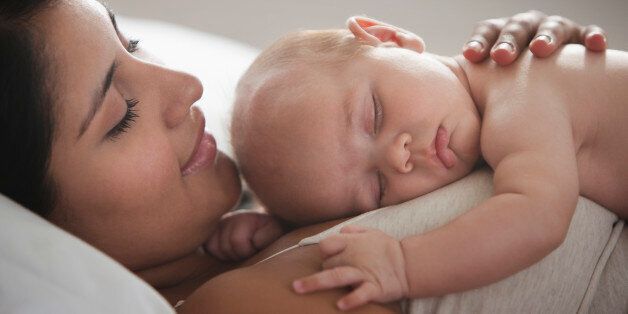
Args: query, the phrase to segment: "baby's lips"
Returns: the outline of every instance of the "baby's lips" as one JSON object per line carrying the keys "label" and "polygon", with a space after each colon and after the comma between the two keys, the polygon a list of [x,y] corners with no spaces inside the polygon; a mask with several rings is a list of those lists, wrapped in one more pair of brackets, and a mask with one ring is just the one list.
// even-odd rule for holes
{"label": "baby's lips", "polygon": [[453,167],[456,162],[456,157],[453,151],[448,147],[449,143],[449,136],[447,130],[443,127],[439,127],[436,137],[435,142],[435,147],[437,156],[448,169]]}

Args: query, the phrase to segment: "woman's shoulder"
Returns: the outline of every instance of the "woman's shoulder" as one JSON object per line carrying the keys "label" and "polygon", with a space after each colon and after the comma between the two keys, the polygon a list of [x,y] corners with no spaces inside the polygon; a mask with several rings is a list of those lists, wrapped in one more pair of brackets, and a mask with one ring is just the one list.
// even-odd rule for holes
{"label": "woman's shoulder", "polygon": [[[214,313],[293,313],[297,310],[304,313],[342,313],[335,306],[336,301],[347,292],[343,288],[304,295],[297,295],[292,289],[292,280],[314,273],[319,270],[322,262],[317,245],[309,245],[288,250],[269,259],[264,259],[295,244],[302,238],[316,233],[336,224],[336,222],[316,226],[299,229],[286,235],[265,251],[251,261],[248,265],[222,274],[208,281],[194,292],[179,309],[179,313],[188,313],[205,312],[209,309]],[[376,304],[370,304],[358,310],[362,313],[400,313],[399,304],[384,305]]]}
{"label": "woman's shoulder", "polygon": [[[335,303],[347,290],[338,289],[305,295],[298,295],[292,291],[291,284],[294,279],[310,274],[320,269],[321,261],[316,244],[304,247],[300,247],[263,262],[231,271],[216,277],[206,283],[194,292],[180,309],[179,313],[190,313],[205,312],[209,309],[214,313],[292,313],[296,311],[304,313],[342,313],[336,308]],[[370,304],[358,310],[362,313],[399,313],[400,309],[397,304],[389,305]]]}

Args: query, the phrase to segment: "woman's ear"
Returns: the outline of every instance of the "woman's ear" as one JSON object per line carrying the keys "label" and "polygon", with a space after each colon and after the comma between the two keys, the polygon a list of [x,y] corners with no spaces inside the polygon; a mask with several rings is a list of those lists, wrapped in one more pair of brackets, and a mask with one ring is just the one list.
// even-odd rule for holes
{"label": "woman's ear", "polygon": [[421,38],[413,33],[391,25],[373,19],[357,16],[347,19],[347,27],[357,39],[368,44],[373,46],[388,45],[404,48],[421,53],[425,50],[425,43]]}

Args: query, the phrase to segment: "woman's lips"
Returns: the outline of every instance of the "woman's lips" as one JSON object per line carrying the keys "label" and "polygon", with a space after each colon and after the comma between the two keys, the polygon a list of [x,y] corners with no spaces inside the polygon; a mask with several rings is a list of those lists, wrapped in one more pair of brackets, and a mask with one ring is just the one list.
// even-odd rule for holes
{"label": "woman's lips", "polygon": [[448,147],[449,143],[449,136],[447,130],[441,126],[438,128],[435,140],[435,146],[436,154],[438,158],[443,164],[447,169],[451,168],[455,165],[456,161],[456,157],[453,151]]}
{"label": "woman's lips", "polygon": [[201,122],[199,128],[195,147],[190,157],[181,169],[182,176],[186,176],[195,173],[209,164],[215,162],[217,154],[217,146],[214,137],[209,133],[205,132],[204,128],[205,124],[205,118],[199,109],[199,113]]}

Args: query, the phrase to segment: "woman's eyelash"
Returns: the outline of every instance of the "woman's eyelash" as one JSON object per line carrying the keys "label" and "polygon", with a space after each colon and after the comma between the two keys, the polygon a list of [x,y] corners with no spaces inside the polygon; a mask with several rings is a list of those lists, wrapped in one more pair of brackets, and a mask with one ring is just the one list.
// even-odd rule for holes
{"label": "woman's eyelash", "polygon": [[130,53],[136,52],[139,48],[139,44],[140,40],[138,39],[130,39],[127,46],[127,51]]}
{"label": "woman's eyelash", "polygon": [[127,110],[125,115],[122,119],[114,128],[109,131],[107,135],[110,139],[114,140],[118,138],[120,134],[126,132],[131,125],[131,123],[135,122],[135,119],[139,117],[136,111],[137,110],[133,108],[140,102],[136,99],[126,99]]}

